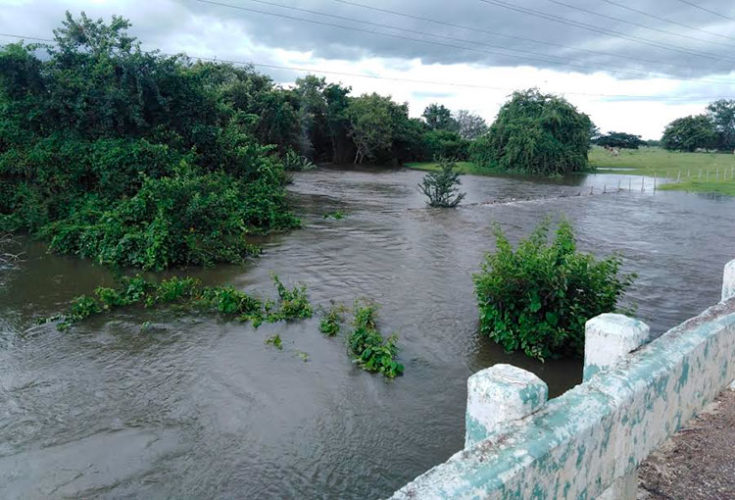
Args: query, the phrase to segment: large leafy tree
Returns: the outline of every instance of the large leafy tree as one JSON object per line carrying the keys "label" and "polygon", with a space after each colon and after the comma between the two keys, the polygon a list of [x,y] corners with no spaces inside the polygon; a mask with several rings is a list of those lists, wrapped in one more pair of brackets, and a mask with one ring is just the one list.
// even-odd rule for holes
{"label": "large leafy tree", "polygon": [[718,149],[731,151],[735,149],[735,100],[729,100],[723,99],[712,102],[707,108],[709,116],[713,123],[718,136],[717,145]]}
{"label": "large leafy tree", "polygon": [[640,145],[644,145],[647,143],[641,139],[641,136],[620,132],[611,131],[607,134],[597,137],[594,141],[597,145],[617,148],[638,149]]}
{"label": "large leafy tree", "polygon": [[700,148],[712,148],[716,146],[717,140],[717,134],[714,123],[708,115],[697,115],[676,119],[667,126],[662,137],[662,145],[665,149],[692,152]]}
{"label": "large leafy tree", "polygon": [[453,118],[450,110],[443,105],[433,103],[426,107],[422,115],[428,127],[432,130],[442,130],[457,131],[458,127],[457,121]]}
{"label": "large leafy tree", "polygon": [[588,167],[587,153],[589,148],[591,121],[587,115],[580,112],[563,98],[542,93],[535,89],[514,93],[510,101],[503,105],[488,134],[475,141],[472,146],[472,158],[481,166],[541,175],[563,174],[583,170]]}
{"label": "large leafy tree", "polygon": [[332,162],[339,164],[346,163],[350,161],[354,147],[349,137],[350,123],[348,115],[350,87],[345,87],[339,84],[327,84],[323,90],[324,98],[326,102],[327,117],[327,128],[330,139],[332,150]]}
{"label": "large leafy tree", "polygon": [[302,153],[319,160],[325,160],[337,163],[345,163],[349,161],[348,155],[352,152],[353,148],[348,136],[349,128],[349,119],[347,115],[350,87],[344,87],[339,84],[327,83],[325,78],[309,75],[303,78],[297,79],[294,91],[298,98],[299,106],[299,122],[301,130],[300,148]]}
{"label": "large leafy tree", "polygon": [[371,161],[376,159],[383,153],[390,150],[392,146],[393,130],[392,108],[393,104],[390,98],[373,93],[360,96],[351,100],[347,113],[350,120],[350,133],[356,148],[354,163],[359,164],[367,160]]}

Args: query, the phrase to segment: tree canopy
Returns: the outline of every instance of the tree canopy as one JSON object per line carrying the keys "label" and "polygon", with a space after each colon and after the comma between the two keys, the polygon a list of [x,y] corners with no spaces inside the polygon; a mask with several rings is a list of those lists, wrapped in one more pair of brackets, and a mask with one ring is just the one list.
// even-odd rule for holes
{"label": "tree canopy", "polygon": [[590,142],[591,121],[587,115],[580,112],[563,98],[541,93],[535,88],[520,92],[515,92],[510,100],[502,106],[488,133],[475,141],[470,149],[472,158],[479,166],[542,175],[562,174],[583,170],[588,167],[587,155]]}
{"label": "tree canopy", "polygon": [[735,100],[722,99],[713,102],[708,105],[706,114],[684,117],[674,120],[666,127],[660,144],[666,149],[691,152],[701,149],[715,149],[728,152],[735,150]]}
{"label": "tree canopy", "polygon": [[607,134],[597,137],[593,142],[598,145],[616,148],[637,149],[642,145],[646,145],[646,141],[642,141],[641,136],[620,132],[616,132],[612,131]]}
{"label": "tree canopy", "polygon": [[730,151],[735,150],[735,100],[727,100],[723,99],[712,102],[707,108],[709,117],[712,122],[717,138],[717,148],[721,150]]}
{"label": "tree canopy", "polygon": [[433,103],[426,107],[422,115],[429,129],[434,130],[458,131],[458,123],[452,116],[451,111],[443,105]]}
{"label": "tree canopy", "polygon": [[705,115],[697,115],[676,119],[667,126],[662,137],[662,143],[663,147],[670,150],[674,150],[692,152],[699,148],[708,149],[716,147],[717,143],[717,134],[713,122],[709,116]]}

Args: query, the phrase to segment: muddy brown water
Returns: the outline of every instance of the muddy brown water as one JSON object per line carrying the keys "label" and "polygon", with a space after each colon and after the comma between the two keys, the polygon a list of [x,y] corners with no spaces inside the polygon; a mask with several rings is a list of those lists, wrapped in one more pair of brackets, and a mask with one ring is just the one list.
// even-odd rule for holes
{"label": "muddy brown water", "polygon": [[[276,272],[288,283],[304,281],[314,304],[369,298],[380,304],[380,325],[384,333],[398,332],[405,375],[391,382],[357,369],[348,359],[343,338],[325,338],[318,330],[318,319],[291,324],[262,325],[259,329],[210,317],[196,317],[169,310],[128,309],[78,325],[62,334],[51,325],[34,326],[35,319],[63,310],[71,298],[113,280],[106,270],[74,258],[47,255],[42,245],[24,240],[25,261],[0,275],[0,498],[76,497],[377,498],[385,495],[462,448],[467,376],[498,362],[514,363],[538,373],[555,395],[580,382],[580,362],[548,361],[543,365],[503,351],[477,334],[477,313],[471,279],[486,251],[493,249],[492,222],[497,220],[515,241],[547,215],[568,217],[577,229],[580,248],[603,256],[617,250],[625,256],[625,269],[640,275],[627,300],[638,304],[638,314],[658,334],[719,300],[722,266],[735,255],[735,200],[728,198],[670,192],[640,193],[640,178],[634,178],[634,191],[601,195],[603,187],[627,186],[629,178],[612,175],[580,177],[551,183],[463,176],[468,206],[454,210],[427,210],[416,187],[423,174],[412,170],[320,170],[299,174],[289,190],[306,223],[304,229],[266,239],[264,256],[243,266],[226,266],[189,272],[212,284],[230,284],[267,297],[274,294],[268,273]],[[488,205],[474,204],[489,200],[532,197],[545,199]],[[263,342],[276,332],[284,339],[282,352]],[[339,210],[349,214],[344,220],[323,219],[323,214]]]}

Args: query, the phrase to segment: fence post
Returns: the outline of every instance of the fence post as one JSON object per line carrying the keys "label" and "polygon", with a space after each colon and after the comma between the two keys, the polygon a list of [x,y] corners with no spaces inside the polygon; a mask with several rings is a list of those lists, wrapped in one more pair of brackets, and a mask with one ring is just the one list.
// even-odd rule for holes
{"label": "fence post", "polygon": [[465,449],[485,439],[509,422],[527,417],[544,406],[548,397],[548,388],[546,383],[530,372],[507,364],[498,364],[480,371],[469,377],[466,417]]}
{"label": "fence post", "polygon": [[[589,380],[593,375],[602,370],[613,367],[625,356],[647,342],[650,334],[649,326],[639,320],[619,314],[607,313],[595,317],[587,321],[585,325],[585,346],[583,376],[584,381]],[[602,500],[630,500],[635,499],[637,488],[637,470],[633,470],[618,479],[598,497]],[[625,442],[617,444],[621,446],[626,446]]]}

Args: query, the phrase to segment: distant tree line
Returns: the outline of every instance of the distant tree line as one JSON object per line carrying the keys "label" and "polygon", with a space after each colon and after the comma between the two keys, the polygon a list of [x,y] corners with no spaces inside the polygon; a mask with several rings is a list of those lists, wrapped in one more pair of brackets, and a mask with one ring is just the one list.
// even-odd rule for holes
{"label": "distant tree line", "polygon": [[684,117],[674,120],[666,127],[660,145],[669,150],[692,152],[700,149],[730,152],[735,151],[735,100],[716,100],[707,106],[707,113],[698,115]]}
{"label": "distant tree line", "polygon": [[606,134],[597,136],[592,139],[591,143],[604,147],[616,148],[633,149],[637,149],[641,146],[646,146],[647,142],[641,139],[641,136],[620,132],[612,131]]}

